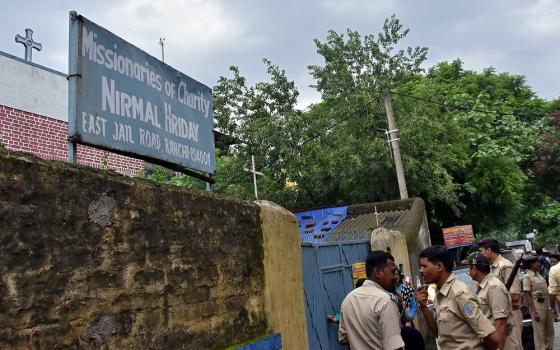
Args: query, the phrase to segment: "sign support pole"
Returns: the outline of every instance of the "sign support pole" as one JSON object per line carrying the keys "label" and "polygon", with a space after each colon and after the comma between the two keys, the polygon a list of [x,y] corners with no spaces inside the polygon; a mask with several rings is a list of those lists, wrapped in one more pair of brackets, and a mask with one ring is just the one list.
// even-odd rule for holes
{"label": "sign support pole", "polygon": [[[206,182],[206,191],[211,192],[213,192],[213,188],[211,187],[213,187],[211,182]],[[206,172],[206,176],[210,179],[211,179],[212,175],[213,174],[207,173]]]}
{"label": "sign support pole", "polygon": [[69,63],[68,86],[68,162],[71,163],[76,164],[77,160],[77,145],[73,136],[76,134],[76,124],[77,106],[76,99],[77,93],[78,65],[78,61],[80,22],[76,11],[71,11],[69,14]]}

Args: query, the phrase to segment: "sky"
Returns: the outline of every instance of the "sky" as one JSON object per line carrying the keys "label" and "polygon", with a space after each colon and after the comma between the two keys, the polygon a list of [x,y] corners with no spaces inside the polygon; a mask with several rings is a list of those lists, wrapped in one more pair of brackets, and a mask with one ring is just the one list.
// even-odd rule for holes
{"label": "sky", "polygon": [[73,10],[156,57],[161,57],[160,37],[165,37],[165,62],[183,73],[211,87],[215,85],[220,76],[229,76],[229,66],[236,65],[251,84],[268,79],[262,59],[267,58],[286,71],[287,77],[295,82],[300,92],[298,106],[302,108],[320,100],[320,95],[311,87],[314,83],[307,66],[324,63],[316,50],[314,39],[325,40],[329,30],[344,32],[349,28],[363,35],[378,33],[382,28],[385,18],[395,14],[410,32],[403,42],[403,46],[424,46],[430,49],[424,67],[429,67],[439,62],[461,58],[466,69],[481,70],[492,65],[498,70],[526,76],[527,82],[540,97],[548,99],[560,98],[560,46],[557,41],[560,30],[560,0],[478,0],[460,1],[438,0],[425,1],[403,0],[300,0],[296,1],[248,0],[123,0],[117,1],[3,0],[0,16],[0,51],[20,57],[24,55],[23,45],[14,42],[15,34],[25,35],[25,27],[34,30],[34,39],[43,45],[43,51],[33,53],[33,62],[66,73],[68,69],[68,12]]}

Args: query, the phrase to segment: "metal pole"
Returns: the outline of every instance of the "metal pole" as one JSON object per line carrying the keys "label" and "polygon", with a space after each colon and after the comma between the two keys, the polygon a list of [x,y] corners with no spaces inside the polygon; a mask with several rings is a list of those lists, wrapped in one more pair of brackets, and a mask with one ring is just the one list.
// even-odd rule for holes
{"label": "metal pole", "polygon": [[76,151],[77,153],[76,141],[74,138],[76,134],[76,126],[77,108],[76,103],[78,79],[78,56],[80,32],[81,27],[79,17],[76,11],[70,11],[69,16],[69,64],[68,87],[68,162],[76,164],[77,160]]}
{"label": "metal pole", "polygon": [[254,185],[255,197],[257,201],[258,199],[257,185],[256,174],[255,159],[253,154],[252,156],[252,170],[253,175]]}
{"label": "metal pole", "polygon": [[[212,184],[213,183],[207,182],[206,183],[206,191],[211,192],[213,191]],[[206,176],[211,177],[212,175],[213,174],[207,173],[206,172]]]}
{"label": "metal pole", "polygon": [[401,157],[400,153],[399,142],[396,134],[397,130],[396,124],[394,120],[391,98],[388,91],[384,91],[384,100],[386,111],[389,128],[389,135],[391,147],[392,147],[395,164],[400,195],[401,199],[407,199],[408,195],[405,178]]}

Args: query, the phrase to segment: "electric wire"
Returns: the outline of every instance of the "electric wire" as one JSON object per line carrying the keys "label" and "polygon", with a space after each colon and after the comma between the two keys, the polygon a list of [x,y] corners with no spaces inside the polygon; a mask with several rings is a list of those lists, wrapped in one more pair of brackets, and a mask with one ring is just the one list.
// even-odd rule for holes
{"label": "electric wire", "polygon": [[467,112],[474,112],[499,115],[506,116],[506,115],[527,118],[532,118],[536,116],[554,115],[554,113],[543,113],[542,111],[531,114],[512,113],[493,110],[487,110],[469,107],[444,103],[417,96],[407,94],[393,91],[390,91],[391,94],[416,100],[421,101],[432,104],[447,108],[450,108],[460,110]]}

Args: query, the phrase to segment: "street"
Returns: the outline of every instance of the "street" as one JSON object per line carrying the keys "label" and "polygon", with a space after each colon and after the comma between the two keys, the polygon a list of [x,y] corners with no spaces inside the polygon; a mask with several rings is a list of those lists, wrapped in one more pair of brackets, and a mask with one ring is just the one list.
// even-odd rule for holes
{"label": "street", "polygon": [[560,350],[560,322],[556,322],[554,323],[555,335],[554,346],[554,350]]}

